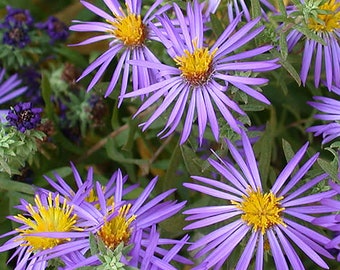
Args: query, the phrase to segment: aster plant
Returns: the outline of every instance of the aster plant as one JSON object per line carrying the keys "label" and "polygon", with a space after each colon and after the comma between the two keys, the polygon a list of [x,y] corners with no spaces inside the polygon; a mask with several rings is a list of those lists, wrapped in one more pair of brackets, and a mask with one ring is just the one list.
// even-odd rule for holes
{"label": "aster plant", "polygon": [[311,194],[310,190],[326,178],[327,174],[320,174],[306,181],[304,179],[319,155],[314,155],[294,173],[293,172],[307,151],[308,144],[304,145],[291,159],[276,179],[269,191],[264,190],[252,147],[248,138],[243,131],[242,136],[243,147],[246,154],[244,158],[230,141],[226,141],[229,150],[236,164],[226,161],[220,160],[220,162],[210,159],[210,164],[221,176],[221,181],[198,176],[191,177],[200,183],[184,183],[185,187],[225,201],[223,205],[207,206],[187,210],[183,213],[188,215],[187,220],[193,222],[183,229],[193,230],[223,223],[219,228],[202,237],[191,245],[189,250],[199,249],[196,254],[196,258],[203,257],[202,262],[193,269],[220,269],[237,247],[244,244],[243,250],[234,269],[248,269],[251,263],[255,269],[265,269],[264,259],[267,254],[271,254],[274,260],[276,269],[304,269],[303,262],[297,252],[296,246],[309,258],[322,268],[328,269],[327,263],[320,257],[334,258],[324,246],[330,241],[325,235],[318,232],[311,222],[319,214],[330,215],[334,209],[320,204],[320,200],[334,196],[337,193],[333,190]]}
{"label": "aster plant", "polygon": [[98,71],[91,81],[87,88],[89,92],[98,82],[101,77],[111,64],[116,62],[116,67],[111,76],[110,82],[105,93],[105,97],[109,96],[115,88],[120,78],[122,79],[120,90],[121,95],[125,94],[127,90],[130,77],[130,69],[132,69],[132,89],[135,90],[139,88],[147,86],[152,83],[156,82],[156,75],[154,71],[141,67],[131,67],[130,60],[146,60],[158,63],[160,62],[147,47],[147,41],[156,39],[152,30],[149,26],[150,21],[154,18],[155,15],[164,12],[168,7],[166,6],[159,8],[163,1],[159,0],[155,1],[142,18],[142,0],[136,0],[126,1],[126,7],[122,6],[118,0],[103,0],[105,4],[110,11],[110,14],[106,12],[86,1],[80,1],[84,6],[92,12],[105,20],[105,22],[85,22],[74,20],[75,24],[70,27],[70,31],[85,32],[101,32],[102,34],[88,39],[75,45],[85,45],[104,40],[109,40],[109,48],[85,69],[78,80],[80,80],[98,68]]}
{"label": "aster plant", "polygon": [[36,128],[41,122],[41,118],[40,113],[41,115],[42,109],[40,108],[34,108],[30,102],[26,102],[24,103],[20,102],[10,109],[7,116],[6,117],[7,122],[8,120],[9,125],[16,127],[18,131],[22,132],[23,134],[26,130],[30,130]]}
{"label": "aster plant", "polygon": [[[65,199],[58,194],[50,192],[48,195],[36,193],[34,201],[34,205],[30,204],[26,200],[22,199],[21,204],[17,207],[22,213],[7,218],[22,224],[20,227],[8,233],[1,235],[1,238],[11,236],[12,238],[0,246],[0,252],[16,249],[10,260],[12,260],[17,256],[16,270],[33,269],[46,269],[48,265],[49,261],[43,251],[47,250],[50,252],[60,244],[70,241],[77,233],[81,233],[82,229],[77,226],[77,217],[73,212],[73,207],[69,205]],[[57,233],[61,236],[58,238],[48,236],[49,233]],[[34,234],[45,232],[45,236],[39,237]]]}
{"label": "aster plant", "polygon": [[[155,177],[136,199],[124,199],[125,195],[132,191],[136,186],[124,187],[127,177],[123,176],[120,170],[116,171],[109,180],[106,186],[102,186],[99,182],[93,182],[93,171],[90,167],[85,181],[82,180],[74,165],[72,165],[73,174],[78,188],[74,192],[70,187],[59,175],[55,173],[56,182],[46,177],[49,183],[69,201],[72,206],[78,219],[79,225],[84,230],[77,239],[60,245],[52,250],[46,250],[41,253],[49,259],[66,256],[66,269],[75,269],[92,265],[101,265],[101,255],[91,253],[92,257],[85,253],[91,249],[90,235],[93,234],[99,242],[103,242],[107,250],[114,251],[122,242],[124,247],[132,246],[129,252],[122,257],[121,262],[125,265],[133,267],[142,267],[142,269],[164,269],[161,265],[168,265],[168,269],[175,269],[168,263],[172,260],[190,264],[190,260],[176,254],[187,243],[188,237],[186,236],[180,241],[160,238],[154,227],[159,223],[174,215],[184,206],[185,202],[167,201],[161,202],[176,190],[172,189],[162,193],[152,199],[148,199],[157,182]],[[58,240],[60,233],[35,233],[39,237],[53,236]],[[158,246],[167,245],[175,245],[170,251]],[[41,189],[40,194],[49,194],[48,190]],[[79,260],[71,260],[72,257],[83,258]]]}
{"label": "aster plant", "polygon": [[66,41],[69,35],[68,27],[62,21],[57,18],[53,16],[50,16],[47,20],[46,22],[38,23],[36,25],[37,28],[46,31],[46,32],[50,38],[50,43],[54,43],[58,41]]}
{"label": "aster plant", "polygon": [[[315,87],[319,87],[321,79],[325,79],[327,88],[331,91],[332,85],[340,86],[340,77],[337,75],[340,71],[340,48],[338,40],[340,33],[340,28],[339,24],[340,16],[340,2],[337,0],[330,0],[326,1],[308,1],[299,3],[295,6],[289,8],[291,13],[297,22],[300,22],[296,28],[291,30],[287,36],[288,51],[291,52],[301,40],[304,44],[300,75],[302,83],[305,85],[308,75],[314,71],[313,75]],[[314,66],[312,66],[312,59],[314,62]]]}
{"label": "aster plant", "polygon": [[28,27],[32,27],[34,22],[34,20],[30,13],[30,11],[26,9],[22,9],[14,8],[10,6],[8,6],[6,7],[7,13],[2,24],[2,26],[21,25]]}
{"label": "aster plant", "polygon": [[183,118],[185,119],[181,133],[180,145],[184,143],[189,137],[196,117],[198,122],[198,137],[202,143],[206,126],[209,124],[214,137],[218,142],[220,128],[217,116],[221,115],[234,131],[240,133],[240,128],[231,110],[241,115],[246,115],[238,104],[229,97],[231,85],[248,95],[266,104],[270,104],[269,100],[254,88],[266,84],[268,79],[251,77],[241,73],[262,72],[272,70],[279,66],[276,60],[244,61],[268,52],[272,47],[267,45],[251,50],[233,53],[253,39],[263,31],[263,26],[257,28],[260,18],[251,21],[238,30],[235,30],[242,18],[241,13],[230,23],[217,40],[210,48],[206,45],[204,19],[202,12],[202,6],[196,1],[187,4],[187,18],[177,4],[173,5],[176,17],[179,23],[179,29],[175,26],[170,18],[166,15],[158,17],[160,24],[164,26],[164,31],[159,30],[151,24],[152,28],[167,49],[169,55],[174,61],[176,65],[157,64],[149,61],[134,60],[130,61],[134,66],[155,69],[163,79],[156,83],[126,94],[123,98],[128,98],[140,96],[148,96],[138,110],[135,115],[139,114],[154,105],[155,110],[147,121],[141,125],[144,131],[157,119],[167,111],[171,111],[164,128],[159,134],[163,138],[168,136],[176,130]]}

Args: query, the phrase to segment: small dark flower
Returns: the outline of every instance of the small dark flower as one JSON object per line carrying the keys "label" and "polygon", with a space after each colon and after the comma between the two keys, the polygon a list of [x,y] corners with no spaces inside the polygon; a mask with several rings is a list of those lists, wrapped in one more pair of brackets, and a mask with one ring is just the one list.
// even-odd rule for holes
{"label": "small dark flower", "polygon": [[14,47],[23,48],[31,41],[27,31],[25,28],[19,25],[14,25],[16,26],[9,26],[7,31],[4,33],[3,38],[3,43],[6,44],[10,45]]}
{"label": "small dark flower", "polygon": [[4,20],[4,21],[3,25],[8,27],[11,26],[21,26],[26,25],[24,26],[30,27],[32,26],[34,21],[31,15],[29,10],[12,8],[13,7],[8,6],[6,7],[7,11],[7,14]]}
{"label": "small dark flower", "polygon": [[41,118],[40,114],[43,110],[40,108],[33,108],[31,102],[29,102],[23,103],[21,102],[11,108],[6,118],[11,126],[15,126],[19,131],[23,133],[27,130],[34,129],[41,122]]}
{"label": "small dark flower", "polygon": [[68,38],[69,34],[68,27],[61,21],[57,18],[53,16],[50,16],[46,22],[36,24],[36,27],[40,29],[45,30],[51,39],[51,43],[58,41],[64,41]]}

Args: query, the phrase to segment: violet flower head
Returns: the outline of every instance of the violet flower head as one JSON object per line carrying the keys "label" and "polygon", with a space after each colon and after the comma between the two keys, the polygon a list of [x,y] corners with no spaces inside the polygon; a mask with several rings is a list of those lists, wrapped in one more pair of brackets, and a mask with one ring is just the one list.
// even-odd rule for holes
{"label": "violet flower head", "polygon": [[[129,258],[122,258],[122,262],[127,265],[132,266],[140,265],[146,259],[148,263],[156,266],[160,263],[168,264],[172,260],[190,264],[190,261],[174,253],[170,253],[166,256],[167,251],[159,247],[159,245],[168,244],[175,244],[177,252],[186,242],[188,237],[185,237],[179,242],[167,240],[162,240],[155,234],[150,238],[151,227],[156,225],[177,213],[183,208],[185,202],[178,203],[175,201],[162,201],[175,191],[174,189],[165,192],[151,199],[150,195],[158,181],[155,177],[136,199],[128,200],[124,199],[125,195],[135,188],[135,186],[129,187],[124,185],[127,179],[119,170],[114,173],[106,185],[102,186],[99,182],[93,183],[93,170],[90,169],[84,182],[73,165],[72,166],[73,173],[78,189],[73,191],[66,182],[56,174],[57,183],[48,178],[46,178],[51,185],[68,199],[73,207],[76,214],[79,219],[79,223],[87,237],[75,239],[71,242],[65,243],[55,248],[52,254],[48,249],[42,253],[50,258],[54,258],[60,254],[67,256],[66,265],[66,269],[78,269],[79,267],[91,265],[99,265],[100,261],[96,254],[85,258],[85,252],[90,249],[89,235],[91,233],[102,240],[106,247],[113,250],[123,241],[124,246],[132,245],[132,249],[128,253]],[[155,254],[149,258],[144,258],[150,247]],[[76,261],[70,260],[73,257],[84,258]],[[42,194],[47,194],[46,190],[41,190]],[[38,236],[45,236],[45,233],[39,233]],[[73,252],[66,253],[66,249]],[[153,246],[148,247],[149,244]]]}
{"label": "violet flower head", "polygon": [[[131,65],[129,60],[145,60],[159,63],[159,61],[147,47],[147,41],[155,38],[148,23],[153,19],[155,15],[163,12],[169,7],[166,5],[160,8],[159,7],[163,1],[157,0],[149,9],[143,18],[141,17],[142,0],[136,0],[126,1],[125,9],[118,0],[103,0],[110,11],[110,14],[85,1],[80,1],[84,6],[92,12],[103,18],[104,22],[92,22],[72,21],[76,24],[71,26],[69,30],[81,32],[101,32],[102,34],[90,38],[76,45],[85,45],[104,40],[109,40],[109,49],[100,56],[86,68],[78,80],[83,78],[98,68],[97,72],[86,89],[90,91],[98,82],[110,65],[116,59],[117,63],[109,84],[106,90],[105,97],[109,96],[115,88],[121,77],[121,95],[125,94],[127,90],[130,76]],[[132,89],[135,90],[149,85],[156,82],[156,72],[143,67],[134,66],[132,69]],[[120,106],[122,100],[119,103]]]}
{"label": "violet flower head", "polygon": [[2,42],[5,44],[22,49],[23,48],[27,46],[31,41],[27,29],[21,25],[17,24],[16,25],[7,27],[7,31],[5,32],[4,33]]}
{"label": "violet flower head", "polygon": [[158,18],[164,29],[163,33],[155,27],[151,27],[167,49],[170,56],[174,61],[176,66],[155,63],[143,60],[129,61],[135,66],[157,70],[164,79],[154,84],[129,93],[122,97],[127,98],[142,96],[147,96],[135,115],[139,114],[157,103],[156,109],[147,121],[141,125],[144,131],[165,112],[171,110],[164,128],[159,134],[163,138],[173,133],[184,117],[180,141],[181,145],[187,140],[191,132],[193,124],[197,119],[200,142],[202,142],[205,130],[209,123],[215,140],[219,141],[219,131],[218,116],[222,116],[234,131],[240,133],[240,128],[231,112],[231,109],[241,115],[245,114],[235,101],[229,98],[229,86],[234,86],[248,95],[266,104],[270,103],[267,98],[253,88],[268,83],[267,79],[239,75],[243,72],[262,72],[272,70],[278,67],[277,60],[265,60],[259,61],[245,60],[262,54],[270,50],[272,46],[263,46],[252,50],[235,53],[235,51],[249,42],[262,32],[264,27],[256,27],[260,19],[259,18],[248,23],[238,30],[236,28],[241,20],[241,13],[232,21],[210,49],[205,45],[204,32],[204,16],[202,12],[202,6],[196,0],[192,3],[187,3],[187,19],[178,5],[174,3],[174,9],[179,25],[180,31],[166,15]]}
{"label": "violet flower head", "polygon": [[45,30],[51,39],[51,43],[54,43],[58,41],[66,41],[69,35],[68,27],[61,21],[57,18],[53,16],[50,16],[46,22],[36,24],[36,27],[40,29]]}
{"label": "violet flower head", "polygon": [[[313,70],[312,65],[312,61],[314,58],[314,75],[313,73],[315,87],[319,87],[320,81],[321,79],[325,79],[327,88],[331,91],[332,85],[340,86],[340,48],[338,40],[340,35],[340,27],[339,23],[340,19],[340,0],[328,0],[326,1],[310,1],[310,3],[319,3],[316,8],[324,12],[323,13],[319,13],[316,18],[310,18],[307,24],[308,28],[324,41],[326,44],[324,45],[313,39],[308,38],[298,30],[294,29],[288,34],[287,39],[288,50],[291,52],[295,46],[300,40],[304,39],[304,48],[302,64],[300,74],[301,81],[305,85],[309,73]],[[301,5],[307,5],[302,0]],[[322,74],[325,74],[325,78],[322,78]]]}
{"label": "violet flower head", "polygon": [[7,11],[7,14],[4,19],[3,26],[9,27],[10,26],[14,26],[16,25],[29,27],[33,26],[34,21],[31,15],[29,10],[23,9],[19,9],[9,6],[6,7]]}
{"label": "violet flower head", "polygon": [[[48,195],[44,194],[35,194],[34,205],[32,205],[21,198],[21,203],[17,208],[23,213],[8,218],[23,225],[18,228],[1,236],[1,238],[10,236],[14,236],[0,247],[0,252],[8,251],[15,248],[16,250],[10,259],[10,261],[17,257],[16,270],[37,269],[47,269],[49,259],[45,253],[47,252],[51,253],[59,245],[72,240],[79,232],[81,235],[81,230],[77,225],[77,218],[73,211],[73,207],[67,204],[67,201],[58,194],[49,193]],[[44,233],[44,236],[37,236],[38,233]],[[53,233],[59,234],[59,238],[56,238]]]}
{"label": "violet flower head", "polygon": [[[324,124],[309,127],[306,131],[311,132],[316,136],[322,135],[323,139],[321,144],[325,144],[340,136],[340,113],[339,111],[340,101],[332,98],[326,97],[317,96],[313,97],[315,101],[309,102],[307,103],[322,113],[318,114],[314,114],[314,118],[319,119],[324,121]],[[333,92],[340,93],[340,88],[333,86],[331,89]]]}
{"label": "violet flower head", "polygon": [[244,158],[232,143],[227,140],[228,148],[236,164],[226,161],[221,161],[210,160],[210,164],[221,176],[224,181],[218,181],[198,176],[191,177],[200,183],[184,183],[185,187],[222,200],[222,205],[210,206],[191,209],[184,212],[192,223],[183,229],[194,230],[223,222],[219,228],[204,236],[191,245],[190,250],[199,249],[195,256],[203,258],[201,263],[193,269],[223,269],[222,265],[226,262],[237,246],[244,248],[234,269],[241,270],[250,268],[251,261],[254,269],[259,270],[264,269],[264,259],[267,255],[272,256],[277,269],[304,269],[302,261],[295,250],[297,247],[321,268],[328,268],[321,255],[330,258],[334,258],[323,246],[329,242],[328,238],[315,230],[311,222],[317,215],[322,214],[326,215],[332,213],[333,208],[321,205],[320,200],[331,197],[337,193],[333,190],[312,194],[310,189],[326,178],[327,174],[321,174],[305,182],[303,178],[318,158],[318,154],[313,155],[308,161],[293,173],[306,152],[308,145],[306,144],[296,153],[281,172],[269,191],[264,190],[251,144],[246,134],[241,132],[243,147],[246,154]]}
{"label": "violet flower head", "polygon": [[43,110],[40,108],[33,108],[31,102],[27,102],[23,103],[21,102],[12,107],[9,111],[7,116],[6,117],[7,122],[8,120],[9,125],[16,127],[18,131],[22,132],[23,134],[26,130],[30,130],[36,128],[41,122],[41,118],[40,114]]}

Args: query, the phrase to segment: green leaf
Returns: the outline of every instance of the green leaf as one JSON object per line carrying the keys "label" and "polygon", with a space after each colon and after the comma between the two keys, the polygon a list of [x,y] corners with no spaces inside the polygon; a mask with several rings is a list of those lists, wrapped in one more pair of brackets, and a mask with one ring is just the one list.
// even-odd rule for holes
{"label": "green leaf", "polygon": [[95,235],[93,233],[90,233],[89,237],[90,247],[90,251],[92,256],[100,253],[99,252],[96,236],[95,238]]}
{"label": "green leaf", "polygon": [[251,11],[252,17],[253,19],[257,18],[261,16],[261,10],[260,1],[258,0],[252,0],[250,1],[251,5]]}
{"label": "green leaf", "polygon": [[52,91],[51,86],[49,82],[48,76],[44,73],[43,72],[41,83],[42,95],[45,105],[45,109],[44,111],[46,115],[47,115],[49,119],[53,120],[53,116],[54,114],[53,109],[53,105],[51,99]]}
{"label": "green leaf", "polygon": [[177,143],[175,148],[173,152],[172,153],[165,176],[159,179],[161,180],[163,192],[172,188],[176,188],[181,184],[177,182],[180,179],[176,174],[178,167],[182,160],[181,155],[181,150],[178,143]]}
{"label": "green leaf", "polygon": [[33,188],[32,185],[31,185],[24,183],[11,180],[5,177],[6,175],[0,173],[0,189],[6,190],[9,191],[13,191],[27,194],[34,195],[34,193],[35,193]]}
{"label": "green leaf", "polygon": [[279,42],[281,55],[283,60],[286,60],[288,55],[288,51],[286,35],[285,33],[280,33],[280,37]]}
{"label": "green leaf", "polygon": [[[281,66],[287,70],[287,71],[297,83],[300,87],[301,84],[301,81],[299,73],[296,70],[288,61],[284,59],[280,59],[280,64],[283,65]],[[276,51],[272,51],[272,52],[274,55],[274,57],[276,57],[280,58],[280,54]]]}
{"label": "green leaf", "polygon": [[338,172],[338,167],[336,163],[333,163],[320,158],[318,158],[317,162],[320,166],[333,180],[334,181],[339,183]]}
{"label": "green leaf", "polygon": [[324,39],[317,35],[312,31],[308,29],[309,28],[296,24],[298,25],[294,25],[294,28],[306,36],[307,38],[312,39],[325,46],[327,45]]}
{"label": "green leaf", "polygon": [[190,175],[194,176],[197,175],[202,175],[203,172],[201,167],[202,163],[202,160],[198,157],[197,157],[195,153],[192,149],[185,145],[181,145],[180,148],[182,153],[182,157],[184,161],[186,168]]}
{"label": "green leaf", "polygon": [[292,159],[295,154],[289,142],[285,141],[287,140],[282,139],[282,145],[286,160],[288,162]]}

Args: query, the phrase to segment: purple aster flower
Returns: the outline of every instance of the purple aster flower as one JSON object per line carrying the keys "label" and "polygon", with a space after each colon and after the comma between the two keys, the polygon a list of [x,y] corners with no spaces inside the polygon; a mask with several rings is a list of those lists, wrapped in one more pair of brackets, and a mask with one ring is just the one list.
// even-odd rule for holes
{"label": "purple aster flower", "polygon": [[[122,242],[126,245],[133,245],[132,249],[128,253],[129,258],[122,258],[124,264],[131,265],[137,265],[143,261],[143,253],[139,252],[140,245],[144,246],[149,237],[150,227],[161,222],[177,213],[184,206],[185,202],[178,203],[175,201],[162,201],[175,191],[173,189],[165,192],[148,201],[148,199],[157,182],[157,178],[153,178],[137,199],[128,201],[123,198],[126,192],[123,185],[125,177],[122,176],[120,169],[114,174],[115,182],[114,191],[111,197],[113,199],[108,203],[110,198],[105,197],[105,192],[112,192],[106,188],[103,189],[99,182],[96,183],[96,196],[98,202],[96,204],[84,201],[80,204],[74,205],[75,212],[79,218],[81,226],[86,229],[83,232],[92,233],[103,241],[106,247],[113,250]],[[90,245],[89,241],[79,239],[73,242],[73,252],[80,252],[83,254],[90,249]],[[69,269],[77,269],[78,267],[100,263],[98,257],[95,255],[78,262]],[[59,251],[63,252],[63,246],[59,246],[51,256],[54,257]],[[183,258],[180,257],[177,259],[182,262]],[[176,261],[177,256],[173,257]]]}
{"label": "purple aster flower", "polygon": [[[240,129],[230,109],[242,115],[245,114],[236,103],[228,97],[229,86],[232,85],[256,99],[267,104],[271,103],[263,95],[253,88],[267,83],[268,79],[242,76],[242,72],[260,72],[272,70],[278,67],[276,60],[250,61],[242,61],[266,52],[272,48],[271,46],[263,46],[252,50],[235,53],[235,51],[246,44],[263,31],[264,27],[255,28],[261,18],[254,20],[244,25],[239,31],[235,30],[241,19],[241,13],[236,17],[225,30],[210,49],[205,46],[202,6],[195,0],[192,7],[190,2],[187,6],[187,19],[184,16],[178,5],[174,4],[175,13],[180,24],[181,34],[167,16],[158,17],[166,32],[164,33],[152,27],[162,42],[167,48],[169,54],[177,65],[176,67],[163,64],[159,64],[148,61],[129,61],[136,66],[158,70],[160,75],[165,77],[162,81],[124,95],[127,98],[146,95],[150,96],[144,102],[135,115],[139,114],[153,105],[157,105],[156,109],[150,118],[142,125],[144,131],[158,118],[166,111],[172,109],[164,128],[159,134],[163,138],[168,136],[175,131],[183,118],[185,118],[180,141],[182,145],[188,138],[197,116],[199,138],[201,142],[208,122],[216,141],[219,139],[219,126],[216,111],[217,109],[233,130],[240,133]],[[190,22],[188,26],[186,20]]]}
{"label": "purple aster flower", "polygon": [[51,43],[53,43],[57,41],[64,41],[68,38],[69,34],[68,27],[61,21],[57,18],[53,16],[50,16],[46,22],[42,23],[38,23],[37,22],[36,27],[40,29],[45,30],[51,39]]}
{"label": "purple aster flower", "polygon": [[41,122],[41,118],[40,114],[43,110],[40,108],[33,108],[31,102],[27,102],[23,103],[21,102],[12,107],[9,111],[7,116],[6,117],[7,122],[8,120],[9,125],[16,127],[19,131],[23,133],[27,130],[33,129],[37,127],[40,123]]}
{"label": "purple aster flower", "polygon": [[191,189],[223,200],[223,205],[209,206],[191,209],[183,213],[188,215],[187,220],[194,221],[183,229],[192,230],[217,224],[223,222],[221,227],[204,236],[193,244],[188,250],[200,249],[194,256],[199,257],[204,256],[202,263],[193,269],[220,269],[224,263],[238,245],[244,245],[244,249],[234,269],[239,270],[247,269],[253,260],[255,270],[264,269],[264,257],[270,254],[273,258],[277,269],[304,269],[303,264],[296,251],[297,247],[319,266],[323,268],[329,268],[320,255],[330,258],[334,258],[323,246],[329,242],[328,238],[313,229],[311,222],[315,217],[315,215],[332,213],[333,209],[320,204],[320,200],[336,195],[334,190],[312,194],[310,189],[326,178],[326,173],[305,181],[304,177],[317,159],[318,153],[314,155],[294,173],[293,172],[307,151],[308,143],[303,146],[288,163],[282,171],[269,191],[264,190],[251,144],[246,134],[241,132],[243,147],[246,154],[244,158],[231,142],[227,140],[228,147],[231,155],[237,164],[225,161],[220,162],[210,159],[210,164],[221,176],[226,181],[218,181],[198,176],[191,177],[200,183],[185,183],[184,186]]}
{"label": "purple aster flower", "polygon": [[[47,269],[48,259],[44,251],[50,253],[59,245],[72,240],[78,233],[82,234],[81,230],[77,225],[77,218],[73,211],[73,207],[68,205],[66,200],[58,194],[49,193],[48,195],[44,194],[36,194],[34,199],[35,205],[32,205],[21,198],[21,204],[16,207],[24,213],[8,217],[10,219],[23,225],[18,228],[1,236],[1,238],[16,235],[1,246],[0,247],[0,252],[8,251],[15,248],[16,250],[9,260],[13,260],[17,256],[17,262],[15,270],[38,269]],[[36,234],[44,232],[46,236],[36,236]],[[57,233],[60,238],[55,238],[53,233]]]}
{"label": "purple aster flower", "polygon": [[7,44],[14,47],[23,48],[31,42],[27,29],[25,29],[22,25],[16,24],[18,25],[10,26],[8,27],[6,32],[4,32],[3,37],[3,44]]}
{"label": "purple aster flower", "polygon": [[[314,83],[317,88],[319,86],[322,75],[325,74],[326,85],[330,91],[333,84],[340,87],[340,76],[338,75],[340,72],[340,48],[338,40],[340,35],[340,29],[339,25],[340,15],[340,2],[337,0],[329,0],[327,1],[322,1],[317,8],[325,12],[317,14],[317,20],[313,18],[310,18],[307,24],[308,28],[323,40],[327,44],[325,45],[307,37],[296,29],[294,29],[288,34],[287,39],[288,50],[292,51],[295,46],[300,40],[305,39],[304,44],[304,50],[300,74],[301,80],[305,85],[308,74],[311,69],[312,58],[314,61]],[[302,2],[301,0],[302,5],[307,5]],[[312,2],[316,4],[321,2]]]}
{"label": "purple aster flower", "polygon": [[[322,135],[323,139],[322,144],[327,143],[340,136],[340,115],[339,111],[340,101],[336,100],[332,98],[317,96],[315,96],[313,102],[309,102],[307,103],[324,114],[314,114],[314,118],[322,120],[327,122],[324,124],[308,127],[306,131],[311,132],[316,136]],[[334,86],[330,89],[335,92],[340,92],[340,89]]]}
{"label": "purple aster flower", "polygon": [[8,27],[9,26],[17,25],[30,27],[32,26],[34,21],[31,15],[29,10],[23,9],[12,8],[11,6],[8,6],[6,7],[7,11],[7,15],[5,16],[3,25]]}
{"label": "purple aster flower", "polygon": [[[112,15],[85,1],[80,2],[88,9],[105,20],[105,22],[90,22],[74,21],[75,25],[71,26],[70,30],[74,31],[85,32],[91,31],[98,32],[102,32],[103,34],[90,38],[76,45],[85,45],[104,40],[110,40],[109,49],[100,56],[86,68],[78,80],[82,79],[93,71],[98,68],[98,71],[91,81],[87,89],[89,92],[97,83],[108,67],[116,58],[119,55],[116,66],[105,94],[105,97],[109,96],[116,86],[122,72],[121,95],[126,93],[129,80],[130,66],[129,60],[145,60],[159,63],[159,61],[147,47],[147,41],[155,38],[149,26],[149,22],[153,18],[155,14],[161,13],[168,9],[168,6],[164,6],[155,13],[155,9],[159,7],[163,1],[157,0],[149,9],[142,19],[141,14],[142,0],[136,0],[126,1],[126,9],[123,8],[118,0],[103,0],[106,5],[109,9]],[[143,67],[134,66],[132,69],[132,86],[133,90],[150,85],[152,83],[156,82],[156,72]]]}

